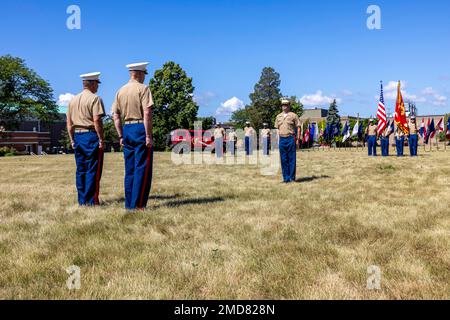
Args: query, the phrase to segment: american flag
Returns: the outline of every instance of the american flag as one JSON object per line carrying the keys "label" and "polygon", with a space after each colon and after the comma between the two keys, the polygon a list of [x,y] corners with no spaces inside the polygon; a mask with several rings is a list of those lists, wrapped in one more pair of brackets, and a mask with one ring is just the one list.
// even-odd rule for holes
{"label": "american flag", "polygon": [[381,81],[381,90],[380,99],[378,105],[377,118],[379,119],[378,126],[378,134],[380,134],[385,130],[387,125],[386,118],[386,111],[384,101],[383,89],[383,85]]}

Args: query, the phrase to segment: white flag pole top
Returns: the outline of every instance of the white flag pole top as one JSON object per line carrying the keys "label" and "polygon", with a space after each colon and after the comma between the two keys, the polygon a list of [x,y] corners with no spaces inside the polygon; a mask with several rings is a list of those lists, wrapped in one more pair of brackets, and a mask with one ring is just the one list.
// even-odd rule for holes
{"label": "white flag pole top", "polygon": [[149,64],[149,62],[142,62],[138,63],[134,63],[126,65],[126,69],[127,67],[129,71],[141,71],[146,73],[147,75],[147,67]]}
{"label": "white flag pole top", "polygon": [[92,72],[94,73],[89,73],[80,75],[80,78],[84,81],[96,81],[100,82],[99,78],[101,74],[100,72]]}

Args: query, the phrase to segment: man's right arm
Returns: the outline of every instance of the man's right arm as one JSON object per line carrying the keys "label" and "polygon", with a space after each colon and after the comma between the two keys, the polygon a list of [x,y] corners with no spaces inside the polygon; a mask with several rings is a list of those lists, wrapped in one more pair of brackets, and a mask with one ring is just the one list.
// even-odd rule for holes
{"label": "man's right arm", "polygon": [[114,122],[115,127],[118,134],[120,145],[123,146],[123,132],[121,118],[120,113],[119,115],[116,111],[113,116]]}

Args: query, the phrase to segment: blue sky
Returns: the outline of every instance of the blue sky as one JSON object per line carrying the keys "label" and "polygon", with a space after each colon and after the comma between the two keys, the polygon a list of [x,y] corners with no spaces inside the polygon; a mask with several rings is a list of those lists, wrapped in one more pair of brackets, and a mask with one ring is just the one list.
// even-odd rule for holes
{"label": "blue sky", "polygon": [[[0,55],[9,54],[24,58],[29,66],[50,82],[55,92],[55,99],[64,94],[75,94],[80,91],[79,74],[94,71],[101,71],[103,82],[99,91],[109,112],[115,91],[128,80],[125,64],[150,60],[150,74],[170,60],[179,63],[193,79],[201,116],[217,115],[220,120],[226,120],[230,111],[246,104],[263,67],[272,66],[281,76],[282,94],[299,96],[307,107],[326,106],[331,98],[338,98],[341,115],[375,115],[380,79],[386,83],[386,102],[388,110],[394,111],[395,85],[390,81],[404,80],[404,97],[415,100],[421,114],[450,112],[450,21],[450,0],[421,1],[401,0],[373,1],[351,0],[339,1],[327,0],[305,1],[224,0],[210,1],[199,0],[79,1],[59,1],[7,0],[2,2],[0,16]],[[365,12],[370,4],[377,4],[381,10],[382,30],[369,30],[365,24],[369,15]],[[70,30],[66,27],[67,7],[74,4],[81,8],[81,30]]]}

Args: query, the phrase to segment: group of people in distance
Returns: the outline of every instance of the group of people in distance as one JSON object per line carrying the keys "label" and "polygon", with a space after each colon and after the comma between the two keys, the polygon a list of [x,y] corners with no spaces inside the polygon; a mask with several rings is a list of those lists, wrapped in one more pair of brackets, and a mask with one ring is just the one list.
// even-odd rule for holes
{"label": "group of people in distance", "polygon": [[[153,163],[153,126],[152,115],[153,99],[149,86],[144,85],[148,62],[127,64],[130,76],[129,82],[119,89],[115,97],[112,107],[114,122],[124,154],[125,166],[124,191],[125,195],[125,209],[130,210],[144,210],[147,205],[152,181]],[[100,71],[81,75],[83,90],[70,101],[67,112],[67,129],[71,144],[75,154],[76,166],[76,184],[78,195],[78,203],[82,206],[90,206],[99,205],[100,184],[103,168],[104,135],[102,119],[106,115],[103,101],[97,94],[100,83]],[[275,126],[278,130],[280,138],[279,142],[283,175],[283,180],[287,183],[295,181],[296,155],[296,136],[299,137],[300,123],[298,116],[290,111],[290,102],[286,99],[282,99],[283,112],[278,115],[275,122]],[[251,154],[251,137],[256,133],[248,122],[245,129],[245,143],[247,156]],[[265,123],[264,137],[265,153],[269,153],[270,131]],[[224,130],[219,126],[215,131],[216,143],[223,146]],[[219,152],[218,156],[222,156],[221,152],[222,148],[218,148]]]}
{"label": "group of people in distance", "polygon": [[377,141],[379,137],[381,141],[381,146],[382,156],[386,157],[389,156],[389,146],[390,136],[395,133],[395,140],[397,156],[400,157],[404,156],[404,150],[405,138],[408,137],[408,143],[410,151],[410,155],[413,157],[417,156],[418,144],[418,132],[419,132],[415,116],[412,116],[408,124],[409,133],[407,136],[399,126],[393,131],[389,126],[384,129],[380,134],[378,131],[378,125],[375,124],[373,119],[370,119],[367,127],[365,132],[367,140],[368,148],[368,156],[377,156]]}
{"label": "group of people in distance", "polygon": [[[301,124],[298,115],[290,111],[290,100],[283,98],[281,101],[282,109],[281,113],[277,115],[274,126],[277,131],[279,139],[278,143],[281,161],[283,180],[286,183],[294,182],[296,175],[296,151],[301,138]],[[253,154],[253,140],[256,135],[256,131],[247,120],[244,130],[244,142],[245,154],[248,156]],[[225,135],[225,130],[220,123],[216,125],[213,133],[215,144],[215,151],[218,158],[223,157],[223,147]],[[271,135],[271,130],[268,123],[264,123],[261,132],[261,139],[263,155],[270,155]],[[236,149],[236,143],[238,138],[236,133],[233,129],[228,135],[228,146],[230,155],[235,155]]]}

